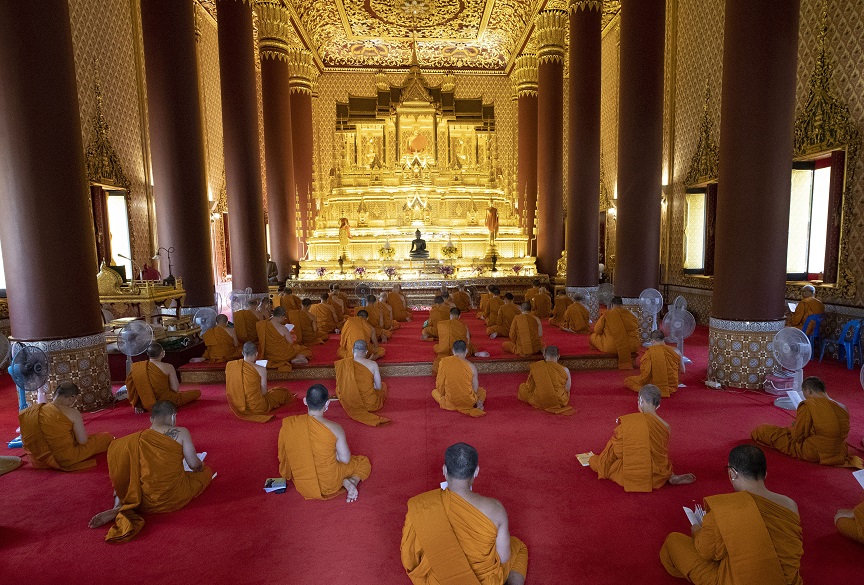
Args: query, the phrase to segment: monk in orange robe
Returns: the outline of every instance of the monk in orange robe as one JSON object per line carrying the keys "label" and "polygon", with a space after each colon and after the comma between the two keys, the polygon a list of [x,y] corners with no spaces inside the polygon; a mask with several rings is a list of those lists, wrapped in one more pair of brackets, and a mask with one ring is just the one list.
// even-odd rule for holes
{"label": "monk in orange robe", "polygon": [[575,302],[570,297],[566,295],[566,291],[562,289],[557,292],[549,323],[554,326],[561,327],[564,323],[564,316],[569,306]]}
{"label": "monk in orange robe", "polygon": [[524,297],[524,302],[528,302],[533,304],[534,298],[539,294],[542,287],[542,281],[538,279],[532,280],[532,287],[526,290]]}
{"label": "monk in orange robe", "polygon": [[259,310],[260,300],[256,299],[249,299],[247,302],[247,308],[233,313],[234,332],[240,345],[248,341],[258,343],[258,336],[256,326],[257,322],[262,320],[263,316]]}
{"label": "monk in orange robe", "polygon": [[340,297],[336,295],[331,284],[331,290],[327,298],[327,302],[333,307],[336,313],[338,322],[344,321],[347,316],[347,306]]}
{"label": "monk in orange robe", "polygon": [[[368,295],[365,299],[367,305],[363,309],[368,313],[367,321],[375,330],[376,336],[379,342],[383,343],[387,341],[390,335],[390,330],[384,328],[384,316],[379,308],[374,295]],[[358,306],[357,313],[362,309]]]}
{"label": "monk in orange robe", "polygon": [[519,314],[514,317],[510,329],[509,336],[510,340],[502,344],[503,351],[509,353],[527,357],[541,352],[543,347],[542,342],[542,325],[539,319],[530,313],[530,304],[526,302],[521,305]]}
{"label": "monk in orange robe", "polygon": [[293,311],[302,309],[302,301],[300,297],[294,294],[290,288],[285,288],[279,295],[279,306],[285,308],[287,314]]}
{"label": "monk in orange robe", "polygon": [[92,457],[107,450],[113,439],[110,433],[96,433],[90,436],[86,431],[81,413],[74,407],[80,392],[76,385],[68,381],[62,383],[56,388],[52,403],[34,404],[19,412],[19,421],[24,451],[33,467],[46,469],[50,468],[66,471],[74,471],[95,466],[96,462]]}
{"label": "monk in orange robe", "polygon": [[348,295],[342,291],[340,286],[336,284],[331,285],[332,290],[331,297],[334,297],[340,300],[343,308],[344,313],[342,314],[347,315],[351,306]]}
{"label": "monk in orange robe", "polygon": [[486,390],[479,386],[477,368],[466,359],[467,345],[464,341],[456,341],[452,347],[452,356],[444,357],[440,360],[436,380],[436,387],[432,392],[432,396],[442,409],[455,410],[473,417],[479,417],[485,415],[484,405]]}
{"label": "monk in orange robe", "polygon": [[[139,513],[164,513],[179,510],[204,491],[216,474],[199,459],[188,429],[176,426],[176,407],[168,401],[158,401],[153,407],[151,414],[151,428],[115,440],[108,450],[108,467],[115,494],[115,507],[100,513],[90,520],[89,527],[95,528],[114,521],[104,540],[117,543],[129,541],[140,532],[145,522]],[[192,471],[184,471],[184,461]]]}
{"label": "monk in orange robe", "polygon": [[590,332],[589,324],[590,320],[589,311],[582,303],[583,297],[577,295],[575,301],[567,307],[564,313],[563,318],[558,326],[565,331],[580,334],[585,334]]}
{"label": "monk in orange robe", "polygon": [[864,502],[863,502],[853,509],[842,509],[837,512],[834,519],[836,527],[841,534],[861,544],[864,544]]}
{"label": "monk in orange robe", "polygon": [[353,357],[353,351],[354,343],[359,340],[366,342],[368,349],[368,358],[374,360],[379,359],[385,355],[385,349],[379,346],[374,328],[367,321],[368,314],[365,309],[361,309],[355,317],[349,317],[346,321],[341,333],[338,354],[340,358]]}
{"label": "monk in orange robe", "polygon": [[671,427],[655,412],[659,408],[661,397],[660,391],[656,386],[647,385],[640,390],[637,404],[640,412],[621,416],[613,435],[600,455],[591,455],[589,462],[591,469],[597,473],[599,479],[610,479],[624,488],[626,492],[649,492],[660,488],[668,482],[673,485],[688,484],[696,480],[693,474],[674,475],[668,457],[668,443]]}
{"label": "monk in orange robe", "polygon": [[267,369],[256,364],[257,350],[256,345],[248,341],[243,347],[243,359],[230,362],[226,365],[226,394],[230,408],[238,418],[254,422],[267,422],[274,418],[270,412],[293,401],[295,396],[285,388],[279,387],[267,390]]}
{"label": "monk in orange robe", "polygon": [[504,302],[498,309],[497,313],[494,318],[487,321],[487,325],[486,333],[493,339],[499,336],[509,336],[510,329],[514,319],[520,312],[520,307],[513,302],[514,296],[509,292],[504,295]]}
{"label": "monk in orange robe", "polygon": [[346,493],[348,503],[355,501],[358,496],[358,484],[369,477],[372,469],[368,457],[351,454],[343,428],[338,424],[327,419],[324,415],[330,402],[328,389],[320,384],[315,384],[308,389],[304,401],[308,408],[308,414],[284,418],[278,440],[278,453],[281,477],[293,482],[296,489],[306,499],[327,499]]}
{"label": "monk in orange robe", "polygon": [[333,305],[329,302],[327,293],[324,293],[321,298],[321,302],[313,304],[309,307],[310,312],[316,319],[319,332],[324,334],[337,333],[340,331],[344,321],[339,319],[338,315]]}
{"label": "monk in orange robe", "polygon": [[453,344],[457,341],[462,341],[466,343],[467,349],[466,358],[476,354],[479,357],[489,357],[489,352],[477,352],[475,347],[471,342],[470,332],[465,324],[460,320],[461,312],[457,307],[453,307],[450,311],[448,320],[439,322],[437,326],[438,330],[438,342],[433,348],[436,354],[432,367],[433,374],[437,374],[441,358],[453,355],[452,350]]}
{"label": "monk in orange robe", "polygon": [[712,496],[704,499],[705,517],[691,527],[692,536],[674,532],[667,537],[660,553],[661,561],[669,574],[699,585],[801,585],[800,560],[803,553],[802,533],[797,505],[788,497],[769,491],[764,484],[767,467],[764,455],[759,448],[752,445],[740,445],[730,452],[727,469],[735,493]]}
{"label": "monk in orange robe", "polygon": [[498,287],[492,287],[492,297],[488,300],[483,318],[486,321],[487,327],[492,326],[497,324],[498,313],[501,307],[504,303],[504,298]]}
{"label": "monk in orange robe", "polygon": [[448,320],[451,307],[445,304],[442,296],[439,295],[434,298],[432,307],[430,311],[429,317],[421,333],[421,339],[426,340],[437,338],[437,323]]}
{"label": "monk in orange robe", "polygon": [[470,310],[472,305],[471,297],[465,289],[465,284],[460,284],[456,292],[453,293],[452,300],[455,307],[460,309],[460,311],[464,313]]}
{"label": "monk in orange robe", "polygon": [[497,500],[479,495],[471,488],[479,470],[477,450],[468,444],[458,443],[446,449],[444,471],[446,489],[435,489],[409,499],[400,550],[402,563],[413,585],[437,585],[441,583],[497,585],[523,585],[527,574],[528,552],[524,543],[509,533],[507,514],[502,504]]}
{"label": "monk in orange robe", "polygon": [[640,363],[640,374],[625,378],[625,385],[636,393],[647,384],[652,384],[660,388],[662,397],[667,398],[677,391],[679,380],[679,373],[684,367],[680,354],[673,348],[665,344],[665,336],[661,330],[653,330],[649,339],[651,344],[641,358]]}
{"label": "monk in orange robe", "polygon": [[849,413],[843,405],[833,400],[826,394],[824,382],[816,376],[805,378],[802,384],[802,392],[805,398],[798,406],[794,423],[790,428],[770,425],[760,425],[752,431],[751,438],[758,443],[774,448],[787,455],[803,460],[824,465],[850,467],[860,469],[864,468],[861,458],[849,455],[846,442],[850,427]]}
{"label": "monk in orange robe", "polygon": [[287,319],[284,308],[278,306],[273,312],[271,319],[265,321],[261,321],[257,324],[259,340],[259,355],[262,360],[267,360],[267,369],[277,369],[283,372],[290,372],[293,364],[297,365],[308,363],[308,357],[312,357],[312,352],[304,346],[294,342],[291,332],[285,326]]}
{"label": "monk in orange robe", "polygon": [[242,349],[239,345],[234,329],[228,327],[228,320],[227,316],[219,314],[216,318],[216,325],[205,332],[202,337],[206,347],[203,357],[207,361],[213,363],[222,363],[242,358]]}
{"label": "monk in orange robe", "polygon": [[558,364],[559,356],[558,346],[551,345],[544,348],[544,360],[533,363],[530,368],[528,380],[519,386],[518,395],[519,400],[526,402],[536,408],[555,414],[572,415],[574,411],[569,405],[571,385],[570,370]]}
{"label": "monk in orange robe", "polygon": [[387,337],[391,337],[393,333],[401,327],[401,324],[393,318],[393,309],[387,302],[387,292],[381,292],[375,305],[381,313],[382,317],[383,329],[389,332]]}
{"label": "monk in orange robe", "polygon": [[637,352],[641,344],[638,320],[634,314],[623,307],[622,297],[613,297],[609,308],[597,321],[590,337],[590,345],[599,351],[618,355],[618,369],[623,370],[633,369],[633,354]]}
{"label": "monk in orange robe", "polygon": [[476,315],[477,319],[485,320],[488,303],[495,295],[492,291],[495,285],[486,285],[486,292],[481,293],[479,299],[478,312]]}
{"label": "monk in orange robe", "polygon": [[336,393],[348,416],[357,421],[370,426],[377,426],[389,423],[390,419],[373,414],[382,408],[387,395],[387,386],[381,379],[379,368],[376,362],[366,358],[368,347],[365,341],[359,340],[354,343],[353,350],[353,357],[335,361],[336,385]]}
{"label": "monk in orange robe", "polygon": [[539,293],[531,299],[532,309],[532,314],[541,319],[548,319],[552,313],[552,300],[547,289],[545,287],[541,287]]}
{"label": "monk in orange robe", "polygon": [[329,339],[329,335],[318,330],[317,320],[310,310],[313,302],[309,298],[301,300],[301,310],[292,310],[287,313],[288,321],[295,327],[292,331],[296,336],[296,342],[306,346],[322,344]]}
{"label": "monk in orange robe", "polygon": [[172,365],[162,362],[165,352],[161,345],[154,343],[147,348],[148,360],[134,363],[130,373],[126,380],[129,401],[136,412],[150,411],[157,401],[165,400],[170,402],[179,408],[196,400],[202,395],[199,389],[179,391],[179,381],[175,369]]}
{"label": "monk in orange robe", "polygon": [[411,313],[407,306],[407,302],[405,297],[401,291],[401,285],[396,284],[388,294],[387,298],[387,302],[393,310],[393,319],[400,322],[411,321]]}
{"label": "monk in orange robe", "polygon": [[[809,316],[814,315],[822,315],[825,311],[825,307],[823,303],[815,298],[815,288],[811,285],[805,285],[802,289],[802,299],[797,305],[794,312],[788,315],[786,325],[791,327],[802,328],[804,323]],[[811,321],[805,334],[811,335],[816,324]]]}

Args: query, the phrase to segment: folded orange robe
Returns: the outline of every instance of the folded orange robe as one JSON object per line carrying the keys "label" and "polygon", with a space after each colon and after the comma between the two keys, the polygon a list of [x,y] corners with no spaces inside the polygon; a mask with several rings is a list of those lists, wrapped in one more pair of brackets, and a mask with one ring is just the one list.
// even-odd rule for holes
{"label": "folded orange robe", "polygon": [[113,439],[110,433],[96,433],[89,436],[86,444],[79,444],[76,439],[72,422],[55,404],[34,404],[19,413],[19,421],[24,450],[34,468],[51,468],[66,471],[75,471],[96,466],[96,461],[92,457],[107,450]]}
{"label": "folded orange robe", "polygon": [[361,340],[367,342],[370,358],[375,359],[382,357],[385,353],[385,349],[376,345],[372,345],[372,327],[366,320],[359,317],[349,317],[346,321],[341,331],[340,342],[340,347],[337,354],[342,358],[353,357],[353,346],[356,341]]}
{"label": "folded orange robe", "polygon": [[288,293],[290,294],[284,294],[279,296],[280,302],[280,306],[286,310],[286,313],[295,310],[302,310],[302,300],[298,296]]}
{"label": "folded orange robe", "polygon": [[556,414],[572,415],[574,411],[569,405],[570,395],[566,390],[567,374],[567,369],[557,363],[543,360],[533,363],[530,368],[528,380],[519,386],[518,399],[528,403],[534,407]]}
{"label": "folded orange robe", "polygon": [[449,356],[441,359],[436,379],[436,387],[432,392],[432,396],[439,404],[442,409],[455,410],[474,417],[484,416],[486,412],[475,407],[478,400],[485,401],[486,391],[480,386],[476,392],[473,389],[473,372],[468,362],[457,356]]}
{"label": "folded orange robe", "polygon": [[387,303],[392,309],[394,320],[402,322],[407,321],[410,315],[410,311],[407,309],[404,297],[401,293],[389,292],[387,299]]}
{"label": "folded orange robe", "polygon": [[144,526],[144,521],[137,512],[162,513],[179,510],[200,494],[209,484],[214,473],[205,465],[201,472],[185,472],[183,465],[183,447],[176,441],[150,428],[115,440],[108,449],[108,461],[109,473],[115,492],[121,503],[120,512],[105,538],[109,542],[126,542],[135,536]]}
{"label": "folded orange robe", "polygon": [[451,298],[455,307],[460,309],[460,312],[464,313],[470,310],[471,306],[471,298],[469,294],[465,291],[460,291],[458,290],[452,294]]}
{"label": "folded orange robe", "polygon": [[441,358],[452,355],[452,347],[455,342],[460,340],[466,342],[467,346],[467,356],[470,357],[477,351],[473,344],[468,342],[468,330],[463,321],[452,319],[438,322],[437,327],[437,337],[438,341],[433,348],[436,354],[436,358],[433,362],[432,369],[433,373],[437,374]]}
{"label": "folded orange robe", "polygon": [[342,481],[356,475],[362,480],[367,479],[371,472],[371,465],[367,457],[353,454],[348,464],[336,460],[336,436],[324,425],[308,414],[284,418],[278,440],[278,451],[281,477],[293,481],[295,488],[306,499],[328,499],[345,492]]}
{"label": "folded orange robe", "polygon": [[393,309],[385,302],[378,301],[374,304],[382,314],[383,328],[392,332],[401,328],[401,324],[393,318]]}
{"label": "folded orange robe", "polygon": [[590,337],[590,343],[593,348],[605,353],[617,354],[619,359],[619,370],[625,370],[633,369],[633,359],[632,354],[637,352],[641,344],[638,320],[635,315],[625,308],[615,308],[607,311],[597,319],[594,330]]}
{"label": "folded orange robe", "polygon": [[213,363],[217,363],[226,362],[242,358],[242,348],[235,346],[234,338],[230,334],[224,327],[216,326],[208,330],[201,336],[206,346],[203,356],[206,361]]}
{"label": "folded orange robe", "polygon": [[289,311],[288,316],[289,323],[294,325],[292,332],[296,337],[296,342],[305,346],[322,344],[330,337],[326,334],[315,330],[313,326],[313,319],[311,313],[301,309]]}
{"label": "folded orange robe", "polygon": [[667,345],[652,345],[647,348],[640,361],[640,375],[627,377],[624,384],[630,389],[638,393],[645,384],[654,384],[660,389],[662,397],[668,397],[678,390],[678,386],[681,357],[673,348]]}
{"label": "folded orange robe", "polygon": [[248,341],[258,343],[258,335],[256,327],[257,322],[260,320],[257,314],[250,310],[241,310],[233,313],[233,322],[235,331],[238,341],[241,345]]}
{"label": "folded orange robe", "polygon": [[760,425],[752,431],[751,438],[758,443],[774,448],[787,455],[807,461],[824,465],[860,468],[864,467],[861,458],[848,455],[846,441],[850,428],[849,413],[842,407],[828,397],[809,397],[799,404],[793,425],[787,428],[770,425]]}
{"label": "folded orange robe", "polygon": [[589,323],[589,313],[587,308],[579,302],[574,302],[565,311],[560,327],[563,329],[567,329],[573,332],[582,334],[590,332]]}
{"label": "folded orange robe", "polygon": [[489,300],[494,296],[490,293],[486,292],[480,294],[479,301],[478,311],[476,315],[477,319],[485,318]]}
{"label": "folded orange robe", "polygon": [[527,314],[520,314],[515,316],[510,327],[509,335],[510,341],[502,343],[502,351],[526,357],[536,354],[541,351],[543,347],[539,332],[537,320],[533,315]]}
{"label": "folded orange robe", "polygon": [[550,317],[552,310],[552,299],[547,293],[539,293],[531,300],[532,306],[532,311],[534,315],[541,319],[545,319]]}
{"label": "folded orange robe", "polygon": [[158,400],[163,400],[169,401],[179,408],[198,399],[201,395],[200,390],[195,389],[176,392],[171,389],[169,376],[164,373],[161,369],[148,360],[134,363],[130,373],[126,380],[129,401],[133,408],[139,406],[148,412]]}
{"label": "folded orange robe", "polygon": [[801,557],[803,553],[802,533],[799,516],[790,510],[763,497],[744,491],[705,498],[705,515],[702,522],[702,528],[692,537],[679,533],[670,533],[660,552],[661,561],[669,574],[679,578],[686,578],[695,584],[730,585],[801,585],[803,582],[799,574]]}
{"label": "folded orange robe", "polygon": [[496,333],[500,336],[509,336],[510,329],[514,319],[520,312],[520,308],[511,302],[503,304],[499,309],[497,315],[494,320],[494,325],[487,326],[486,333],[489,334]]}
{"label": "folded orange robe", "polygon": [[514,536],[510,538],[511,555],[507,563],[502,563],[496,549],[497,529],[489,518],[461,497],[449,490],[436,489],[416,496],[409,500],[400,549],[402,563],[413,585],[503,585],[512,570],[524,577],[527,573],[528,551],[524,543]]}
{"label": "folded orange robe", "polygon": [[294,400],[295,396],[285,388],[280,387],[268,389],[266,396],[261,391],[261,376],[256,368],[244,360],[236,360],[226,364],[226,394],[230,408],[238,418],[254,422],[267,422],[274,417],[269,412]]}
{"label": "folded orange robe", "polygon": [[654,414],[634,413],[621,416],[612,437],[600,455],[593,455],[589,461],[591,469],[598,473],[598,479],[610,479],[625,488],[625,492],[650,492],[663,486],[673,474],[671,465],[668,458],[668,449],[669,429]]}
{"label": "folded orange robe", "polygon": [[564,317],[567,310],[575,301],[574,301],[567,296],[561,295],[563,296],[556,296],[554,303],[554,307],[549,322],[556,327],[561,327],[564,322]]}
{"label": "folded orange robe", "polygon": [[335,311],[330,303],[317,303],[310,306],[310,312],[316,317],[318,326],[318,331],[325,334],[334,333],[337,328],[340,328],[342,323],[338,320]]}
{"label": "folded orange robe", "polygon": [[836,524],[838,529],[841,534],[864,545],[864,501],[853,510],[854,518],[839,518]]}
{"label": "folded orange robe", "polygon": [[389,423],[391,420],[372,413],[382,408],[387,395],[387,385],[383,382],[380,390],[374,390],[374,377],[372,372],[362,364],[357,362],[352,358],[345,358],[335,362],[336,384],[336,392],[341,404],[349,417],[357,421],[370,426],[378,426]]}
{"label": "folded orange robe", "polygon": [[[794,313],[787,318],[786,326],[801,328],[808,316],[822,314],[826,311],[823,303],[814,297],[809,297],[801,300],[796,307]],[[811,322],[806,333],[808,335],[812,334],[815,324]]]}
{"label": "folded orange robe", "polygon": [[450,310],[451,306],[444,304],[433,306],[430,310],[430,314],[422,333],[430,337],[437,338],[437,323],[449,320]]}

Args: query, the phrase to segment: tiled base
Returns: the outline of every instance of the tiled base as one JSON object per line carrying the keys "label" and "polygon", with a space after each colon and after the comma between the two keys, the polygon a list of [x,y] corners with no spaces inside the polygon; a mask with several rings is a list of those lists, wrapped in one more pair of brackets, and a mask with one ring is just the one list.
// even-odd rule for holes
{"label": "tiled base", "polygon": [[[642,343],[647,342],[654,328],[654,317],[644,312],[638,298],[629,298],[625,297],[623,299],[623,306],[632,312],[637,318],[639,322],[640,336]],[[659,319],[657,325],[659,328]]]}
{"label": "tiled base", "polygon": [[733,321],[711,318],[709,326],[709,352],[708,379],[736,388],[758,389],[762,387],[766,374],[770,374],[775,368],[773,352],[773,339],[777,332],[785,326],[784,320],[763,322],[747,321]]}
{"label": "tiled base", "polygon": [[582,304],[586,306],[589,312],[589,317],[592,322],[596,322],[599,317],[599,309],[598,286],[588,287],[571,287],[567,286],[566,291],[567,295],[572,299],[577,294],[582,296],[583,298]]}

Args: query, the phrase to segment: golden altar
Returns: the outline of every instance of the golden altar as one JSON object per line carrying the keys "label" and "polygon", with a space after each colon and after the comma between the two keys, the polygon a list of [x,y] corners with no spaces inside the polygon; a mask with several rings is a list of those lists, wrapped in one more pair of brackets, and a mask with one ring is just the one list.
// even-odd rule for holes
{"label": "golden altar", "polygon": [[182,284],[182,279],[178,277],[174,286],[166,285],[158,281],[149,281],[135,280],[125,285],[119,274],[107,267],[103,261],[97,277],[100,304],[104,307],[110,307],[110,312],[116,317],[142,317],[148,323],[154,323],[156,318],[162,316],[162,307],[169,307],[173,301],[176,305],[172,308],[175,319],[180,319],[182,304],[186,294]]}

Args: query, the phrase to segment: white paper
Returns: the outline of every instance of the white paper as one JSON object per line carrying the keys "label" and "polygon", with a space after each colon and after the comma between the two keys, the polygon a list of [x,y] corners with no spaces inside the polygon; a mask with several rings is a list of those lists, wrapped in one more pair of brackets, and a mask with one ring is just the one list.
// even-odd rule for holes
{"label": "white paper", "polygon": [[256,360],[255,363],[256,365],[261,366],[266,368],[267,366],[268,360]]}
{"label": "white paper", "polygon": [[440,484],[440,486],[442,490],[446,490],[448,487],[448,482],[446,481],[442,481]]}
{"label": "white paper", "polygon": [[853,475],[857,481],[858,481],[862,488],[864,488],[864,469],[853,472]]}
{"label": "white paper", "polygon": [[797,409],[800,404],[804,399],[803,394],[797,391],[791,390],[792,391],[787,391],[787,395],[791,402],[794,409]]}
{"label": "white paper", "polygon": [[796,302],[788,302],[787,305],[791,313],[794,313],[797,307],[798,303]]}
{"label": "white paper", "polygon": [[685,513],[692,526],[693,525],[701,525],[703,517],[705,513],[700,504],[691,509],[686,507],[683,507]]}
{"label": "white paper", "polygon": [[[207,455],[207,452],[201,452],[203,453],[198,453],[196,454],[200,461],[204,462],[203,461]],[[188,472],[192,471],[185,460],[185,458],[183,463],[184,467],[184,470]],[[215,478],[215,473],[214,476]]]}
{"label": "white paper", "polygon": [[290,332],[294,329],[295,325],[289,323],[284,325],[289,332]]}

